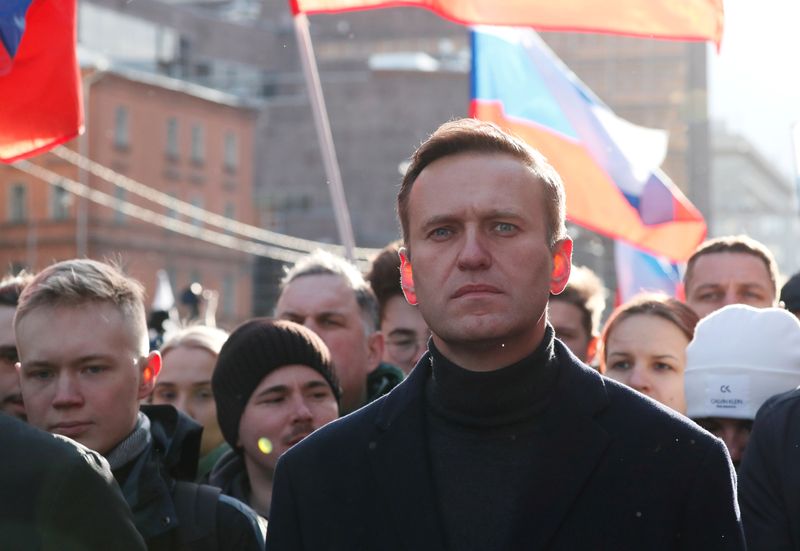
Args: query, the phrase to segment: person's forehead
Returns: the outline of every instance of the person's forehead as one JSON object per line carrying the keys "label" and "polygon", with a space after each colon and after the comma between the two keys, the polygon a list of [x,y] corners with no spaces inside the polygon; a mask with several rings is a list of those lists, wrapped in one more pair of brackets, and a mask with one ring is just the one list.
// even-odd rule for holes
{"label": "person's forehead", "polygon": [[358,313],[358,306],[354,290],[348,284],[344,277],[334,274],[313,274],[300,276],[289,283],[284,289],[278,299],[277,309],[280,313],[291,312],[307,316],[325,312]]}
{"label": "person's forehead", "polygon": [[23,354],[33,349],[42,356],[41,360],[55,359],[67,362],[74,358],[104,355],[112,356],[139,355],[137,348],[140,334],[136,329],[137,320],[125,315],[116,305],[109,303],[93,303],[73,306],[48,306],[38,307],[26,313],[17,325],[16,332],[18,347]]}
{"label": "person's forehead", "polygon": [[548,318],[552,325],[557,328],[559,326],[583,330],[584,318],[584,313],[579,307],[572,303],[565,300],[561,300],[556,298],[551,298],[549,303],[548,314]]}
{"label": "person's forehead", "polygon": [[[423,217],[445,213],[454,208],[473,205],[489,206],[493,209],[530,211],[529,207],[541,202],[542,186],[531,169],[518,159],[506,153],[464,152],[440,158],[425,167],[417,178],[409,194],[408,213],[412,216],[418,215]],[[509,196],[507,186],[514,183],[521,189],[530,192],[526,194],[532,205],[518,205],[519,197],[515,194]],[[420,196],[424,196],[444,188],[448,193],[436,203],[431,203],[424,200],[414,201]],[[459,189],[469,189],[469,193],[458,193]]]}
{"label": "person's forehead", "polygon": [[614,326],[607,338],[606,348],[609,354],[616,351],[637,353],[654,356],[673,353],[684,354],[689,340],[677,325],[659,316],[646,314],[634,314],[618,321]]}
{"label": "person's forehead", "polygon": [[703,284],[726,284],[730,283],[749,284],[760,284],[772,289],[770,273],[763,259],[753,254],[738,252],[720,252],[704,254],[698,257],[694,264],[691,283],[693,287]]}
{"label": "person's forehead", "polygon": [[158,383],[182,385],[192,385],[200,383],[210,383],[215,364],[216,356],[206,349],[199,347],[192,347],[178,346],[167,351],[163,356],[163,362],[162,369],[159,374]]}

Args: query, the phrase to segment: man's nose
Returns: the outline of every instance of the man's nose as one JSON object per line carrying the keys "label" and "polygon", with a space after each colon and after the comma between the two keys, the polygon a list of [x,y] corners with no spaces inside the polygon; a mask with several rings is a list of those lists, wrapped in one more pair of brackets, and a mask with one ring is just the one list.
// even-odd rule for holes
{"label": "man's nose", "polygon": [[187,398],[184,394],[180,393],[176,399],[173,404],[175,408],[180,411],[185,413],[194,419],[194,416],[189,406]]}
{"label": "man's nose", "polygon": [[307,403],[305,398],[301,397],[296,397],[298,398],[294,399],[292,404],[293,408],[293,416],[296,421],[307,421],[312,419],[313,417],[311,410]]}
{"label": "man's nose", "polygon": [[56,391],[52,403],[54,407],[68,407],[80,405],[83,400],[79,382],[76,377],[67,374],[58,376],[56,383]]}
{"label": "man's nose", "polygon": [[491,263],[491,253],[485,239],[477,229],[466,229],[461,248],[459,252],[458,263],[459,268],[465,270],[487,268]]}

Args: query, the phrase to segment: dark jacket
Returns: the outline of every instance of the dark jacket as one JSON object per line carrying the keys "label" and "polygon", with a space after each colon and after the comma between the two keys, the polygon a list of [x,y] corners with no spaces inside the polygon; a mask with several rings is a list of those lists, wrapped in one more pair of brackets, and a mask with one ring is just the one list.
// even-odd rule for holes
{"label": "dark jacket", "polygon": [[[133,512],[136,526],[144,538],[150,551],[159,550],[181,550],[204,549],[205,542],[186,543],[181,541],[179,525],[182,520],[176,509],[174,501],[177,480],[191,481],[195,478],[202,428],[188,417],[171,406],[142,406],[142,412],[150,418],[152,442],[137,458],[114,473],[120,483],[124,495]],[[209,527],[207,538],[216,539],[218,549],[263,550],[263,537],[257,515],[247,506],[225,496],[218,496],[215,511],[216,521],[215,526]]]}
{"label": "dark jacket", "polygon": [[41,431],[8,415],[0,413],[0,525],[0,548],[18,551],[32,550],[51,551],[144,551],[146,545],[135,528],[130,510],[113,478],[106,460],[98,454],[69,439]]}
{"label": "dark jacket", "polygon": [[749,548],[757,551],[764,550],[776,551],[800,550],[800,388],[771,398],[759,409],[739,471],[739,496],[745,533]]}
{"label": "dark jacket", "polygon": [[244,461],[241,455],[230,448],[218,461],[214,466],[209,477],[209,484],[221,489],[223,494],[230,496],[244,503],[249,503],[250,495],[250,488],[249,481]]}
{"label": "dark jacket", "polygon": [[[744,548],[735,492],[735,477],[724,444],[684,418],[581,364],[558,340],[554,348],[559,371],[555,389],[533,443],[539,453],[530,490],[520,506],[510,549],[605,550],[645,550],[675,549],[708,550]],[[268,551],[325,550],[433,550],[446,549],[427,447],[424,389],[431,370],[427,353],[403,383],[387,396],[315,432],[282,456],[276,469],[267,545]],[[443,505],[481,507],[481,502]]]}

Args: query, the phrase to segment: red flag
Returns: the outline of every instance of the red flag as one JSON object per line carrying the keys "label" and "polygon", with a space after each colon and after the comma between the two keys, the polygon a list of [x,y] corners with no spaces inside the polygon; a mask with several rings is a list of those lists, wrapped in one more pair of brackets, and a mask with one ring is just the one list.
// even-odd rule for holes
{"label": "red flag", "polygon": [[10,71],[0,78],[0,161],[11,162],[38,154],[77,136],[82,126],[83,119],[79,69],[76,56],[76,0],[34,0],[27,12],[25,29]]}
{"label": "red flag", "polygon": [[293,12],[309,14],[405,6],[414,6],[428,9],[448,19],[464,24],[531,26],[540,30],[559,31],[579,31],[686,40],[712,40],[719,47],[723,24],[723,0],[609,0],[605,2],[594,0],[344,0],[289,0]]}

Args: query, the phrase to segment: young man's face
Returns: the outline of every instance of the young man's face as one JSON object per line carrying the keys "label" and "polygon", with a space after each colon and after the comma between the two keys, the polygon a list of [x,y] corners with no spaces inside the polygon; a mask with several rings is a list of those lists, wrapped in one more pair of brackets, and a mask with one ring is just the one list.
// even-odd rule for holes
{"label": "young man's face", "polygon": [[329,385],[318,371],[303,365],[288,365],[275,370],[263,378],[250,397],[240,420],[238,446],[243,447],[246,464],[251,468],[259,468],[272,471],[281,455],[316,429],[339,417],[339,409],[334,395]]}
{"label": "young man's face", "polygon": [[400,368],[407,374],[413,369],[420,357],[425,352],[430,332],[418,309],[407,302],[402,295],[396,295],[387,300],[384,307],[381,329],[384,336],[384,349],[383,360]]}
{"label": "young man's face", "polygon": [[548,308],[548,319],[555,330],[555,334],[579,359],[588,364],[593,360],[594,344],[595,340],[591,334],[587,333],[584,324],[584,312],[577,306],[567,301],[551,297]]}
{"label": "young man's face", "polygon": [[686,303],[702,318],[715,311],[730,304],[745,304],[759,308],[775,306],[776,299],[774,286],[770,278],[769,272],[763,260],[753,254],[734,252],[722,252],[705,254],[697,258],[693,266],[691,276],[686,289]]}
{"label": "young man's face", "polygon": [[19,375],[15,366],[17,359],[17,351],[13,325],[13,319],[16,308],[8,306],[0,306],[0,412],[9,414],[25,420],[25,412],[19,385]]}
{"label": "young man's face", "polygon": [[93,302],[82,305],[59,307],[40,307],[30,311],[17,323],[16,334],[20,357],[21,386],[29,422],[38,428],[69,437],[102,454],[106,454],[130,434],[136,423],[139,401],[150,393],[160,366],[158,352],[143,358],[132,319],[125,317],[118,307],[110,303]]}
{"label": "young man's face", "polygon": [[[555,251],[550,251],[543,187],[527,167],[511,156],[498,154],[464,153],[437,159],[421,172],[409,194],[408,205],[408,242],[414,287],[419,309],[434,335],[435,342],[446,355],[455,348],[487,346],[513,354],[518,351],[528,353],[531,343],[535,346],[544,331],[546,307],[550,292],[561,292],[569,274],[571,242],[560,241]],[[561,279],[554,279],[556,261]]]}
{"label": "young man's face", "polygon": [[200,455],[204,456],[213,450],[224,441],[217,419],[216,407],[211,386],[211,381],[217,356],[205,348],[194,346],[177,346],[166,351],[163,356],[163,366],[158,378],[152,397],[152,404],[169,404],[190,416],[203,426]]}
{"label": "young man's face", "polygon": [[330,274],[299,276],[283,289],[276,305],[276,317],[296,322],[310,329],[320,336],[329,349],[342,389],[341,407],[345,414],[362,406],[366,398],[366,380],[368,373],[376,369],[381,359],[383,348],[383,340],[380,332],[367,333],[363,316],[353,291],[342,277]]}

